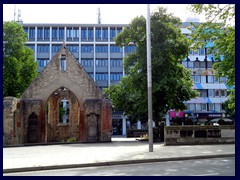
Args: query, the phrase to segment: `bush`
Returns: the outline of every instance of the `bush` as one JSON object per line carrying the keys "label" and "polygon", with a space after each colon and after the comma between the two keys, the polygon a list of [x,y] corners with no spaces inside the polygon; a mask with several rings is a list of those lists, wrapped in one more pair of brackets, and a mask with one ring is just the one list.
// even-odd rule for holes
{"label": "bush", "polygon": [[70,137],[72,138],[67,139],[67,142],[76,142],[78,140],[74,137]]}

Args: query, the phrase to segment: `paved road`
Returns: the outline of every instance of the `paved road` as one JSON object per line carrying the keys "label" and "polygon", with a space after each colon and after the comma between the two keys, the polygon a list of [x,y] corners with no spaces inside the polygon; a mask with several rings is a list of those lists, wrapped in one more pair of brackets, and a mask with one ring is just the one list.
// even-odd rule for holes
{"label": "paved road", "polygon": [[196,160],[174,161],[151,163],[134,164],[122,165],[108,166],[98,167],[80,168],[72,169],[53,170],[43,171],[39,171],[16,173],[12,173],[2,174],[5,176],[235,176],[235,158],[218,158],[214,159],[202,159]]}

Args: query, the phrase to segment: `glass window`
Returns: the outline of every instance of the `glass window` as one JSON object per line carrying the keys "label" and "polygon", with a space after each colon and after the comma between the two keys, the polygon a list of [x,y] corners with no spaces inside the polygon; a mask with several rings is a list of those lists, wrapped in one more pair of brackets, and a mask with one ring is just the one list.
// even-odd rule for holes
{"label": "glass window", "polygon": [[56,28],[52,28],[52,40],[55,40],[56,42],[58,35],[57,36],[58,29]]}
{"label": "glass window", "polygon": [[195,83],[200,83],[200,76],[196,75],[195,76]]}
{"label": "glass window", "polygon": [[71,42],[73,35],[72,27],[68,27],[67,30],[66,34],[67,38],[66,36],[67,40],[70,40]]}
{"label": "glass window", "polygon": [[37,30],[37,40],[43,40],[43,28],[42,27],[38,27]]}
{"label": "glass window", "polygon": [[122,30],[121,26],[120,28],[119,26],[117,29],[117,34],[119,34]]}
{"label": "glass window", "polygon": [[196,111],[201,111],[202,109],[201,108],[201,104],[200,103],[196,103]]}
{"label": "glass window", "polygon": [[108,74],[106,73],[96,73],[96,80],[99,81],[104,81],[108,80]]}
{"label": "glass window", "polygon": [[215,105],[215,110],[217,111],[221,111],[221,104],[217,103]]}
{"label": "glass window", "polygon": [[208,96],[210,97],[214,97],[214,90],[212,89],[208,89]]}
{"label": "glass window", "polygon": [[200,51],[200,55],[205,55],[204,48],[201,48]]}
{"label": "glass window", "polygon": [[114,39],[116,36],[116,32],[115,28],[110,28],[110,37],[111,41],[114,41]]}
{"label": "glass window", "polygon": [[126,46],[125,49],[125,53],[130,53],[136,50],[136,46],[132,45],[130,46]]}
{"label": "glass window", "polygon": [[226,78],[224,77],[220,77],[220,83],[225,83],[226,82]]}
{"label": "glass window", "polygon": [[52,53],[54,53],[58,52],[58,51],[61,47],[61,45],[52,45]]}
{"label": "glass window", "polygon": [[202,110],[205,111],[207,110],[207,104],[202,104]]}
{"label": "glass window", "polygon": [[44,31],[44,39],[45,41],[49,41],[50,39],[50,28],[46,28],[45,26]]}
{"label": "glass window", "polygon": [[79,46],[77,45],[67,45],[67,47],[70,51],[74,53],[78,53],[79,49]]}
{"label": "glass window", "polygon": [[221,97],[225,97],[226,95],[226,90],[222,89],[221,92]]}
{"label": "glass window", "polygon": [[208,77],[208,83],[213,83],[214,79],[213,81],[213,77],[214,76],[210,75]]}
{"label": "glass window", "polygon": [[194,62],[194,68],[199,68],[200,62]]}
{"label": "glass window", "polygon": [[95,49],[97,53],[103,53],[108,52],[108,45],[96,45],[95,47],[97,48]]}
{"label": "glass window", "polygon": [[204,89],[200,91],[202,91],[202,96],[200,97],[207,97],[207,91],[208,90]]}
{"label": "glass window", "polygon": [[195,109],[195,104],[191,103],[189,105],[189,109],[190,111],[194,111]]}
{"label": "glass window", "polygon": [[82,41],[86,41],[87,39],[87,29],[83,27],[81,29],[81,39]]}
{"label": "glass window", "polygon": [[95,63],[96,61],[96,66],[101,67],[107,67],[108,65],[108,60],[106,59],[96,59]]}
{"label": "glass window", "polygon": [[121,74],[123,73],[111,73],[110,76],[110,80],[113,81],[120,81],[123,75]]}
{"label": "glass window", "polygon": [[27,44],[26,46],[30,48],[35,52],[35,45],[33,44]]}
{"label": "glass window", "polygon": [[206,76],[201,76],[201,83],[206,83]]}
{"label": "glass window", "polygon": [[49,53],[49,45],[37,45],[37,52],[40,53]]}
{"label": "glass window", "polygon": [[37,60],[39,68],[40,67],[44,67],[49,63],[49,59],[43,58],[40,59],[39,57]]}
{"label": "glass window", "polygon": [[216,97],[220,96],[220,90],[216,89],[215,91],[215,95]]}
{"label": "glass window", "polygon": [[96,41],[101,41],[101,35],[102,37],[101,32],[101,28],[96,28],[95,31],[95,35]]}
{"label": "glass window", "polygon": [[76,27],[74,28],[73,29],[73,40],[75,41],[79,41],[79,29],[80,28]]}
{"label": "glass window", "polygon": [[199,49],[195,50],[194,51],[194,55],[199,55]]}
{"label": "glass window", "polygon": [[108,28],[103,28],[102,31],[102,40],[104,41],[108,41]]}
{"label": "glass window", "polygon": [[215,109],[214,108],[214,104],[210,103],[209,106],[209,111],[214,111]]}
{"label": "glass window", "polygon": [[88,41],[93,41],[93,28],[88,28]]}
{"label": "glass window", "polygon": [[92,73],[88,73],[91,78],[94,79],[94,74]]}
{"label": "glass window", "polygon": [[114,45],[110,45],[110,52],[113,53],[118,52],[122,52],[122,48],[119,46]]}
{"label": "glass window", "polygon": [[85,67],[93,67],[93,61],[94,63],[93,59],[82,59],[81,61],[81,65]]}
{"label": "glass window", "polygon": [[186,69],[187,67],[187,62],[185,61],[183,61],[182,64]]}
{"label": "glass window", "polygon": [[59,29],[59,41],[63,41],[64,39],[64,28],[62,27],[60,28]]}
{"label": "glass window", "polygon": [[110,66],[113,67],[122,67],[122,59],[110,59]]}
{"label": "glass window", "polygon": [[193,68],[193,62],[188,62],[188,66],[189,68]]}
{"label": "glass window", "polygon": [[34,41],[35,39],[35,28],[34,27],[30,27],[29,32],[29,41]]}
{"label": "glass window", "polygon": [[87,53],[92,52],[93,52],[93,45],[82,45],[81,48],[81,52],[84,53],[89,52]]}
{"label": "glass window", "polygon": [[219,83],[219,78],[216,76],[214,76],[214,83]]}
{"label": "glass window", "polygon": [[61,60],[60,58],[61,64],[60,63],[61,67],[60,69],[63,71],[66,71],[66,57],[65,56],[61,56]]}

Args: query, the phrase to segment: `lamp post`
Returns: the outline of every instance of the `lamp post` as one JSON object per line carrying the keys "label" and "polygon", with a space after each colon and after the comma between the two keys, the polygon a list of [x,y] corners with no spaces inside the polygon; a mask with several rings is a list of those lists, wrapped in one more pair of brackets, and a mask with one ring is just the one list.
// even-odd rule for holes
{"label": "lamp post", "polygon": [[[188,118],[188,114],[185,114],[185,123],[187,119]],[[184,124],[183,123],[183,125],[184,125]]]}
{"label": "lamp post", "polygon": [[149,152],[153,152],[153,136],[152,119],[152,76],[151,59],[151,38],[150,21],[150,4],[148,4],[147,7],[147,16],[146,23],[147,41],[147,75],[148,93],[148,125],[149,143]]}

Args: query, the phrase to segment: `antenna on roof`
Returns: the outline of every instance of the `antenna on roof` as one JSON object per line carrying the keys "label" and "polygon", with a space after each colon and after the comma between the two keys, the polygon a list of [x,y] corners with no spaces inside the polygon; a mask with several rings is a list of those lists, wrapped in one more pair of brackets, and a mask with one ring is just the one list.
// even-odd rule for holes
{"label": "antenna on roof", "polygon": [[23,23],[21,22],[23,22],[21,16],[21,11],[22,10],[18,9],[18,15],[17,22]]}
{"label": "antenna on roof", "polygon": [[101,24],[101,16],[100,9],[99,7],[97,11],[98,19],[98,24]]}

